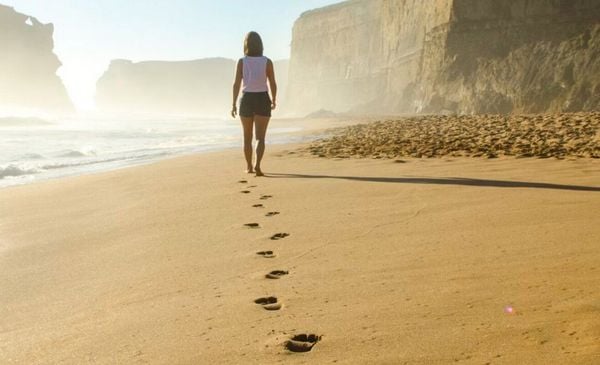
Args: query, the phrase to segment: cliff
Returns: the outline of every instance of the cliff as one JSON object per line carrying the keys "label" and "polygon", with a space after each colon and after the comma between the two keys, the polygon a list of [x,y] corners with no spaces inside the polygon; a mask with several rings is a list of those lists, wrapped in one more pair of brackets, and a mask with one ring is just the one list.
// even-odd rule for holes
{"label": "cliff", "polygon": [[490,113],[579,111],[600,109],[600,46],[600,0],[433,0],[425,2],[418,0],[353,0],[304,13],[295,23],[293,33],[288,104],[299,114],[321,109],[377,113],[413,113],[417,112]]}
{"label": "cliff", "polygon": [[52,24],[42,24],[36,18],[19,13],[9,7],[0,5],[0,44],[2,48],[0,59],[0,113],[4,114],[19,113],[61,113],[71,111],[73,107],[61,80],[55,73],[62,64],[53,52],[54,45],[53,36],[54,28]]}
{"label": "cliff", "polygon": [[[96,91],[96,105],[100,111],[112,113],[136,115],[151,115],[226,116],[230,112],[232,87],[236,61],[223,58],[212,58],[188,61],[148,61],[136,63],[126,60],[113,60],[108,69],[98,81]],[[285,89],[285,84],[287,77],[287,61],[279,61],[274,63],[281,89]]]}

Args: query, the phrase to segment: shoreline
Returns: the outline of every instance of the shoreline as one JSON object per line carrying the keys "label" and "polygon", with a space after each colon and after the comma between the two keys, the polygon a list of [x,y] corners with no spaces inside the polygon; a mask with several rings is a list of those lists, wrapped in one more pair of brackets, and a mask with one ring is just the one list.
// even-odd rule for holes
{"label": "shoreline", "polygon": [[[0,189],[16,186],[33,184],[45,181],[92,174],[100,173],[149,164],[180,157],[213,152],[223,151],[236,148],[235,143],[224,141],[217,145],[204,145],[179,151],[175,148],[161,152],[157,150],[148,150],[146,155],[140,155],[122,156],[116,159],[109,156],[97,161],[76,160],[64,162],[49,161],[45,163],[49,166],[35,166],[36,161],[26,163],[18,161],[0,165]],[[275,146],[284,144],[305,143],[323,136],[324,131],[323,124],[331,121],[335,125],[347,125],[353,123],[353,119],[347,119],[334,121],[330,119],[275,119],[273,123],[275,131],[269,144]],[[86,156],[78,152],[77,157],[97,157],[96,155]],[[68,164],[58,169],[53,165],[57,163],[62,164]],[[2,165],[8,173],[13,175],[3,176]]]}

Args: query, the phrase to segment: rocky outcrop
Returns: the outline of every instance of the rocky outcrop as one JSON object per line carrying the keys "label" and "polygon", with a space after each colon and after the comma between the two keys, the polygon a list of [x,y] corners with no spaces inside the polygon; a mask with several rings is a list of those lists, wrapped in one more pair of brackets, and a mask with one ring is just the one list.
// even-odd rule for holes
{"label": "rocky outcrop", "polygon": [[0,47],[2,48],[0,58],[0,113],[4,114],[23,113],[37,113],[41,114],[70,112],[73,108],[61,79],[55,74],[62,64],[53,52],[54,45],[53,38],[54,28],[52,24],[42,24],[36,18],[16,12],[13,8],[0,5]]}
{"label": "rocky outcrop", "polygon": [[[96,105],[100,111],[119,114],[140,115],[225,116],[230,112],[232,87],[235,69],[235,61],[223,58],[212,58],[188,61],[148,61],[136,63],[126,60],[113,60],[108,69],[97,83],[96,96]],[[287,61],[277,61],[275,65],[280,87],[284,89],[287,76]]]}
{"label": "rocky outcrop", "polygon": [[552,158],[560,159],[578,157],[600,159],[600,136],[597,132],[600,127],[600,112],[580,112],[574,113],[492,115],[431,115],[389,119],[332,130],[332,136],[315,142],[301,150],[320,157],[341,158],[373,158],[377,159],[407,157],[421,158],[446,157],[477,157],[496,158],[502,156]]}
{"label": "rocky outcrop", "polygon": [[600,108],[600,14],[600,0],[432,0],[425,2],[417,0],[353,0],[304,13],[294,25],[288,103],[299,114],[321,109],[375,113],[498,113],[596,110]]}

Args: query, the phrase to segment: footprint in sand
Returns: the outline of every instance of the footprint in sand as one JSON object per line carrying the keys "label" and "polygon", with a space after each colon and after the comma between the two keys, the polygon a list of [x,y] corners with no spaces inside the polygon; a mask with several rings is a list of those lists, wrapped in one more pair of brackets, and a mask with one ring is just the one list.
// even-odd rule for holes
{"label": "footprint in sand", "polygon": [[260,305],[266,310],[272,311],[276,310],[280,310],[282,308],[282,304],[277,301],[279,300],[275,297],[271,296],[272,297],[266,297],[257,299],[253,302]]}
{"label": "footprint in sand", "polygon": [[281,278],[281,277],[289,274],[289,272],[287,271],[279,270],[275,270],[265,275],[266,278],[271,279],[277,279]]}
{"label": "footprint in sand", "polygon": [[258,187],[255,185],[251,185],[253,186],[247,186],[247,189],[254,188]]}
{"label": "footprint in sand", "polygon": [[265,206],[262,204],[256,204],[251,207],[258,208],[262,208]]}
{"label": "footprint in sand", "polygon": [[248,228],[256,229],[260,228],[260,225],[257,223],[247,223],[243,225]]}
{"label": "footprint in sand", "polygon": [[266,200],[269,199],[273,197],[272,195],[263,195],[259,198],[262,200]]}
{"label": "footprint in sand", "polygon": [[248,190],[244,190],[242,191],[241,192],[241,193],[246,194],[248,194],[252,192]]}
{"label": "footprint in sand", "polygon": [[265,258],[272,258],[276,257],[276,256],[273,251],[269,251],[271,250],[267,251],[261,251],[256,253],[256,254]]}
{"label": "footprint in sand", "polygon": [[287,237],[291,235],[287,233],[278,233],[270,237],[271,240],[279,240]]}
{"label": "footprint in sand", "polygon": [[286,342],[285,345],[286,349],[292,352],[308,352],[312,350],[316,343],[320,341],[322,337],[314,334],[299,334],[301,335],[296,335]]}
{"label": "footprint in sand", "polygon": [[281,214],[279,213],[281,212],[268,212],[266,215],[266,217],[271,217],[277,215]]}
{"label": "footprint in sand", "polygon": [[247,180],[241,180],[237,182],[243,184],[249,183],[248,182]]}

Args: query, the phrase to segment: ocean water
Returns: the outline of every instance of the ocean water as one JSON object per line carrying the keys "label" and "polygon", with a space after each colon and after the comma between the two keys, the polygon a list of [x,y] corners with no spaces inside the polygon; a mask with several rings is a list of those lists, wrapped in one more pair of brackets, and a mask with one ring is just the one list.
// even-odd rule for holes
{"label": "ocean water", "polygon": [[[0,188],[15,185],[31,183],[42,180],[111,170],[150,162],[175,156],[222,149],[242,145],[240,122],[232,119],[155,119],[127,121],[114,119],[109,120],[80,119],[49,121],[30,119],[2,118],[0,122]],[[275,119],[269,126],[268,143],[298,142],[304,138],[292,135],[302,128],[285,126],[279,128]]]}

